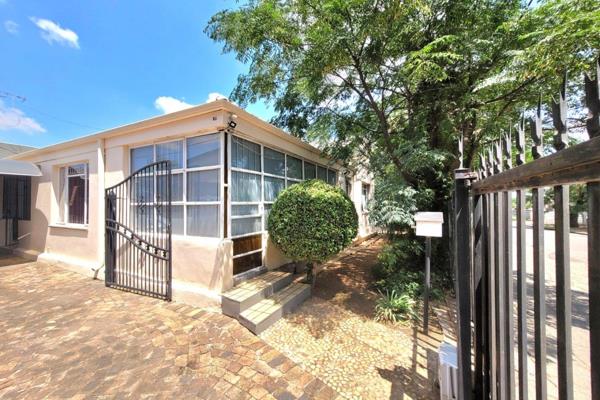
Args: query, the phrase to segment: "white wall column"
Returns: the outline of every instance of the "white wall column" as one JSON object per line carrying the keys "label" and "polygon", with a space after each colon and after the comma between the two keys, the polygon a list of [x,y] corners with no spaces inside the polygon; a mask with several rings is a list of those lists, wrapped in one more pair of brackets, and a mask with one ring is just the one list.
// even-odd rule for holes
{"label": "white wall column", "polygon": [[[98,139],[96,151],[97,155],[97,186],[98,196],[97,209],[98,221],[96,229],[97,229],[98,266],[102,266],[104,264],[105,256],[105,166],[104,139]],[[104,272],[105,271],[100,271],[99,276]]]}

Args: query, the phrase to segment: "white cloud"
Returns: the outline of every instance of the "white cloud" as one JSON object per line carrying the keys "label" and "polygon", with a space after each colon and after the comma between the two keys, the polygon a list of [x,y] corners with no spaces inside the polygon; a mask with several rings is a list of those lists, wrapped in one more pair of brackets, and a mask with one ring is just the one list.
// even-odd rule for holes
{"label": "white cloud", "polygon": [[7,32],[14,35],[18,34],[19,29],[19,25],[15,22],[10,20],[6,20],[4,23],[4,27]]}
{"label": "white cloud", "polygon": [[155,100],[154,104],[157,109],[166,114],[182,110],[193,107],[193,105],[185,102],[176,98],[168,96],[160,96]]}
{"label": "white cloud", "polygon": [[46,132],[46,129],[42,127],[39,123],[32,118],[26,116],[24,112],[17,108],[6,106],[2,100],[0,100],[0,130],[17,130],[29,134],[42,133]]}
{"label": "white cloud", "polygon": [[58,24],[52,21],[45,19],[33,17],[29,19],[42,31],[41,34],[42,38],[46,40],[49,44],[53,44],[53,42],[79,49],[79,37],[75,32],[69,29],[63,28]]}
{"label": "white cloud", "polygon": [[216,92],[210,92],[208,96],[206,102],[207,103],[222,99],[227,99],[227,97],[220,93]]}

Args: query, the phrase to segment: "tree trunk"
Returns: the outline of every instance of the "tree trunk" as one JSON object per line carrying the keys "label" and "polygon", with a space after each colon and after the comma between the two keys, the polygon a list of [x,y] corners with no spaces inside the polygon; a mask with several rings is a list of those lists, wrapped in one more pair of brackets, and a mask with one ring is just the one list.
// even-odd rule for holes
{"label": "tree trunk", "polygon": [[314,273],[314,266],[313,262],[307,262],[306,266],[307,270],[307,283],[311,285],[311,294],[315,286],[316,276]]}

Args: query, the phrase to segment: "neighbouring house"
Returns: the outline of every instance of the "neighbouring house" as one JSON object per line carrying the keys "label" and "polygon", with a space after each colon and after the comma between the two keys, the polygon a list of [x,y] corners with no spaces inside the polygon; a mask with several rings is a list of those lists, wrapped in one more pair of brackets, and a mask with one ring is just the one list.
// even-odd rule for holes
{"label": "neighbouring house", "polygon": [[35,149],[34,147],[28,146],[9,143],[0,142],[0,159],[6,158],[14,155]]}
{"label": "neighbouring house", "polygon": [[[105,264],[135,283],[139,276],[135,269],[146,268],[150,270],[169,258],[169,277],[160,276],[160,284],[168,285],[168,297],[194,304],[220,300],[220,295],[239,281],[289,262],[269,241],[265,226],[269,211],[278,194],[287,186],[306,179],[318,178],[344,189],[355,203],[360,222],[359,238],[371,234],[365,207],[372,185],[368,172],[345,169],[340,164],[325,158],[318,149],[261,120],[226,100],[213,102],[108,130],[62,143],[13,155],[12,159],[31,163],[39,168],[41,176],[31,178],[31,210],[18,218],[18,241],[12,245],[14,251],[25,256],[62,264],[74,270],[103,277]],[[155,240],[149,237],[161,231],[166,212],[160,197],[169,172],[161,166],[144,167],[165,160],[170,160],[171,202],[169,209],[172,233],[170,243],[164,235]],[[158,282],[138,281],[141,293]],[[125,196],[130,196],[127,205],[122,204]],[[143,261],[150,256],[156,258],[151,262]]]}
{"label": "neighbouring house", "polygon": [[19,161],[5,159],[7,158],[34,149],[34,147],[8,143],[0,142],[0,188],[2,189],[0,193],[0,203],[1,207],[0,214],[0,247],[9,247],[18,241],[18,219],[28,219],[30,216],[30,198],[31,176],[41,176],[40,170],[30,163]]}

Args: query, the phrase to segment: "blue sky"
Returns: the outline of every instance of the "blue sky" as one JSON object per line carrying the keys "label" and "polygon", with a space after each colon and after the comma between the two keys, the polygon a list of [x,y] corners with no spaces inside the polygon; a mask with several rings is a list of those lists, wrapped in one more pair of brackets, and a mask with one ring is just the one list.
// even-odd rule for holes
{"label": "blue sky", "polygon": [[[44,0],[36,1],[0,0],[0,141],[37,146],[43,146],[176,110],[189,104],[200,104],[220,94],[228,97],[235,84],[238,75],[248,69],[230,54],[221,54],[221,46],[211,41],[203,32],[209,18],[219,10],[238,6],[234,0],[196,1],[123,0],[70,1]],[[266,120],[272,116],[272,111],[267,105],[261,103],[248,106],[247,110]]]}

